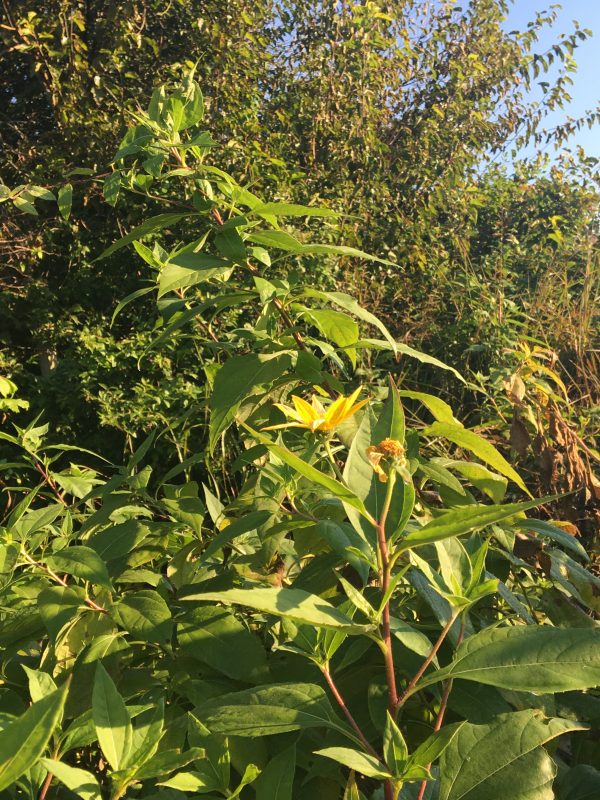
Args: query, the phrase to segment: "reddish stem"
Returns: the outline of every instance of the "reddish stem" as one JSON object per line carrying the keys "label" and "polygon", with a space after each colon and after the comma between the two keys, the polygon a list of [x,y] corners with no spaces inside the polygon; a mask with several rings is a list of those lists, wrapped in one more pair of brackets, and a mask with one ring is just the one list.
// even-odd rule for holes
{"label": "reddish stem", "polygon": [[380,757],[365,737],[336,686],[329,670],[327,666],[322,666],[321,670],[334,697],[347,719],[363,745],[369,752],[380,761]]}
{"label": "reddish stem", "polygon": [[50,772],[48,772],[39,794],[38,800],[45,800],[48,791],[52,782],[54,775]]}
{"label": "reddish stem", "polygon": [[[68,584],[66,580],[57,575],[53,570],[48,567],[37,562],[26,553],[22,553],[23,558],[31,565],[43,570],[52,578],[63,587],[67,588]],[[100,613],[107,613],[107,610],[98,604],[86,595],[84,601],[91,609]]]}
{"label": "reddish stem", "polygon": [[35,461],[35,467],[42,476],[47,484],[54,494],[62,504],[66,506],[68,505],[63,496],[59,491],[55,483],[51,478],[47,471],[40,461]]}
{"label": "reddish stem", "polygon": [[[434,732],[439,732],[442,726],[446,711],[449,697],[453,684],[453,680],[451,677],[445,684],[440,706],[434,727]],[[464,616],[461,619],[461,626],[456,646],[458,647],[461,643],[464,637],[465,624],[466,620]],[[425,779],[421,784],[417,800],[423,800],[427,785],[427,781]],[[427,768],[428,770],[431,768],[432,764],[430,763]]]}
{"label": "reddish stem", "polygon": [[431,651],[422,664],[418,671],[409,682],[397,701],[396,711],[400,708],[411,693],[422,676],[435,657],[438,651],[457,618],[458,613],[454,612],[440,634]]}

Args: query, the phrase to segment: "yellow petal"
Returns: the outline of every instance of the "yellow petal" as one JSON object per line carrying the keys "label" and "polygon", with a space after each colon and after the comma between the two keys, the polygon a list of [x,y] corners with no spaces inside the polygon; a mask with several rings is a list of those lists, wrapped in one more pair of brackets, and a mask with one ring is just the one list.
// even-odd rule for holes
{"label": "yellow petal", "polygon": [[317,430],[329,430],[326,423],[326,420],[322,418],[317,418],[310,424],[310,428],[313,432]]}
{"label": "yellow petal", "polygon": [[325,418],[326,414],[325,409],[320,401],[315,394],[312,398],[312,406],[319,416]]}
{"label": "yellow petal", "polygon": [[341,394],[328,408],[325,417],[329,429],[335,427],[344,417],[344,413],[347,399]]}
{"label": "yellow petal", "polygon": [[290,407],[283,404],[278,403],[274,403],[275,407],[276,407],[283,412],[285,416],[298,422],[304,424],[305,422],[304,417],[294,409]]}
{"label": "yellow petal", "polygon": [[260,429],[262,431],[283,429],[291,427],[305,428],[309,427],[305,423],[301,422],[288,422],[285,423],[269,426],[264,427]]}
{"label": "yellow petal", "polygon": [[320,416],[317,412],[307,401],[300,397],[292,395],[292,400],[294,403],[299,418],[307,424],[307,426]]}

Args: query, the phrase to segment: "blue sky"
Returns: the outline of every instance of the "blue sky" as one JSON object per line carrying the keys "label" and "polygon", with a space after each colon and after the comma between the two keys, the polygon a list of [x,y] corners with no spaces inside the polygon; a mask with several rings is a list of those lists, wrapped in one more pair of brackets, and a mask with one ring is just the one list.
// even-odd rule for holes
{"label": "blue sky", "polygon": [[[563,0],[557,21],[551,29],[547,29],[538,42],[537,49],[542,52],[555,41],[560,33],[572,31],[572,20],[578,20],[582,28],[589,28],[594,32],[594,36],[581,44],[573,54],[578,65],[578,72],[573,77],[574,82],[571,88],[572,102],[562,111],[556,112],[550,120],[550,126],[559,123],[567,116],[578,117],[586,110],[597,107],[600,101],[600,0]],[[506,26],[508,30],[524,29],[529,21],[533,19],[538,10],[547,9],[551,3],[543,0],[514,0]],[[573,143],[581,144],[590,156],[600,157],[600,125],[590,130],[585,128],[573,138]]]}

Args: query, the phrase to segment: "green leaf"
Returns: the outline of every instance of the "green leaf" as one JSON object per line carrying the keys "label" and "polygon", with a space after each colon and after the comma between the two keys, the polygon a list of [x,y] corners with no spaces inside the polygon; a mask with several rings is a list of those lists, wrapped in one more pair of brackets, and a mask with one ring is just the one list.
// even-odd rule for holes
{"label": "green leaf", "polygon": [[440,765],[440,800],[553,800],[552,784],[557,768],[541,745],[564,733],[585,728],[578,723],[556,718],[545,719],[539,710],[528,710],[500,715],[492,723],[485,725],[464,724],[444,753]]}
{"label": "green leaf", "polygon": [[289,618],[299,623],[327,628],[344,629],[349,633],[363,633],[369,628],[355,624],[344,614],[325,600],[318,596],[299,589],[264,587],[242,588],[185,595],[180,598],[184,601],[213,601],[236,604],[274,615]]}
{"label": "green leaf", "polygon": [[404,390],[399,390],[399,396],[417,400],[427,407],[436,420],[442,423],[446,423],[463,428],[462,424],[454,416],[451,406],[440,398],[436,396],[420,392]]}
{"label": "green leaf", "polygon": [[59,211],[64,220],[68,220],[71,212],[73,188],[71,184],[68,183],[58,189],[57,202]]}
{"label": "green leaf", "polygon": [[256,244],[279,249],[292,253],[303,255],[338,255],[363,259],[393,266],[393,263],[376,257],[354,248],[346,246],[318,244],[304,244],[287,232],[279,230],[252,232],[247,238]]}
{"label": "green leaf", "polygon": [[89,545],[104,561],[108,561],[126,556],[136,548],[151,532],[147,524],[136,519],[130,519],[122,523],[105,528],[92,536],[88,541]]}
{"label": "green leaf", "polygon": [[385,765],[372,755],[363,753],[354,749],[343,747],[330,747],[315,751],[315,755],[320,755],[333,760],[359,773],[369,777],[384,779],[391,777],[391,774],[386,770]]}
{"label": "green leaf", "polygon": [[464,721],[450,725],[446,725],[438,732],[434,733],[425,740],[414,752],[410,757],[407,764],[407,773],[413,766],[421,766],[428,767],[433,762],[437,760],[451,743],[464,724]]}
{"label": "green leaf", "polygon": [[531,519],[517,521],[513,524],[513,528],[527,532],[533,531],[540,536],[556,542],[566,549],[571,551],[585,561],[589,562],[589,557],[587,553],[576,537],[555,525],[543,520]]}
{"label": "green leaf", "polygon": [[183,653],[209,665],[228,677],[249,683],[260,682],[268,675],[265,649],[257,636],[251,632],[228,611],[221,607],[206,607],[194,608],[178,620],[177,638]]}
{"label": "green leaf", "polygon": [[398,544],[398,551],[402,552],[411,548],[425,545],[451,537],[461,535],[484,528],[490,525],[518,514],[547,502],[549,498],[541,498],[514,504],[496,505],[472,505],[463,507],[450,511],[444,512],[421,528],[405,536]]}
{"label": "green leaf", "polygon": [[133,732],[130,716],[124,702],[113,681],[100,662],[98,662],[92,696],[92,715],[99,743],[105,758],[114,770],[118,770],[121,766],[125,764],[132,750]]}
{"label": "green leaf", "polygon": [[153,282],[152,285],[141,288],[131,293],[118,303],[111,318],[110,327],[112,327],[117,317],[124,308],[132,302],[140,297],[144,296],[156,290],[156,286]]}
{"label": "green leaf", "polygon": [[71,791],[84,800],[102,800],[101,789],[97,779],[88,771],[78,768],[73,767],[63,762],[47,758],[42,758],[41,763],[45,769],[56,777]]}
{"label": "green leaf", "polygon": [[519,626],[515,627],[490,627],[468,638],[460,645],[452,662],[443,669],[424,678],[419,684],[420,688],[448,678],[461,678],[511,690],[536,692],[542,694],[585,689],[600,686],[600,628],[557,628],[546,626]]}
{"label": "green leaf", "polygon": [[226,431],[231,424],[241,403],[258,387],[270,384],[290,369],[292,364],[291,353],[284,352],[273,354],[257,354],[253,353],[228,359],[217,373],[210,402],[211,413],[209,431],[209,446],[212,453],[221,434]]}
{"label": "green leaf", "polygon": [[439,436],[449,440],[461,448],[468,450],[501,474],[513,481],[527,494],[531,496],[521,477],[491,443],[473,431],[466,429],[460,425],[451,424],[447,422],[436,422],[424,431],[428,436]]}
{"label": "green leaf", "polygon": [[385,762],[395,776],[401,775],[401,768],[408,757],[408,751],[405,739],[400,729],[388,711],[386,714],[386,723],[383,736],[383,754]]}
{"label": "green leaf", "polygon": [[276,216],[305,217],[309,216],[320,217],[338,217],[338,213],[328,208],[307,206],[287,203],[270,202],[266,203],[260,203],[252,208],[250,213],[262,216]]}
{"label": "green leaf", "polygon": [[33,702],[40,700],[57,689],[55,682],[49,674],[40,670],[33,669],[24,665],[22,666],[28,677],[28,686],[30,695]]}
{"label": "green leaf", "polygon": [[111,610],[111,614],[122,628],[130,632],[134,637],[143,641],[165,644],[170,641],[172,629],[171,613],[164,599],[154,590],[142,590],[132,594],[125,595]]}
{"label": "green leaf", "polygon": [[14,542],[10,542],[5,544],[0,544],[0,575],[6,575],[11,573],[18,561],[20,554],[20,547],[18,543]]}
{"label": "green leaf", "polygon": [[589,765],[581,764],[561,773],[555,783],[554,788],[556,800],[596,800],[600,795],[600,771]]}
{"label": "green leaf", "polygon": [[[390,623],[391,633],[403,646],[424,658],[428,657],[432,649],[432,645],[431,641],[424,633],[413,627],[405,621],[391,616]],[[438,660],[434,660],[435,665]]]}
{"label": "green leaf", "polygon": [[226,737],[212,734],[206,726],[190,713],[188,717],[188,740],[190,745],[203,748],[205,752],[205,757],[201,763],[195,765],[196,772],[201,772],[205,784],[212,788],[220,789],[223,793],[228,789],[230,780],[230,754]]}
{"label": "green leaf", "polygon": [[33,186],[28,186],[27,189],[28,194],[34,197],[47,201],[55,201],[56,198],[53,192],[44,187],[35,185]]}
{"label": "green leaf", "polygon": [[114,206],[116,205],[121,185],[121,174],[119,171],[115,171],[108,177],[104,180],[103,189],[103,193],[105,200],[109,205]]}
{"label": "green leaf", "polygon": [[178,130],[184,130],[195,125],[202,120],[204,113],[204,102],[201,90],[197,82],[193,80],[190,73],[186,78],[182,87],[175,92],[172,97],[181,101],[183,107],[181,116],[179,120]]}
{"label": "green leaf", "polygon": [[312,324],[328,339],[341,348],[346,348],[346,352],[355,367],[356,355],[351,346],[358,341],[359,335],[359,330],[358,325],[351,317],[344,313],[327,309],[325,310],[315,310],[307,309],[303,311],[303,316]]}
{"label": "green leaf", "polygon": [[[389,485],[380,481],[367,457],[367,448],[372,445],[378,445],[384,438],[392,438],[404,443],[404,417],[395,387],[392,387],[380,415],[377,419],[369,407],[364,414],[357,432],[352,442],[344,470],[344,477],[349,487],[364,505],[370,517],[362,519],[350,508],[346,507],[346,511],[353,526],[368,541],[374,544],[376,540],[375,528],[372,521],[380,518]],[[393,538],[404,525],[412,510],[411,491],[400,477],[396,476],[390,509],[386,522],[387,539]]]}
{"label": "green leaf", "polygon": [[84,603],[85,593],[81,587],[70,586],[72,587],[52,586],[39,593],[37,603],[40,615],[51,637],[56,638],[63,626],[71,620],[80,610]]}
{"label": "green leaf", "polygon": [[228,525],[218,534],[211,539],[208,545],[201,555],[200,561],[205,562],[216,553],[238,537],[250,531],[255,530],[265,524],[271,515],[265,511],[252,511],[239,519],[234,520]]}
{"label": "green leaf", "polygon": [[459,461],[445,458],[433,458],[432,462],[459,473],[465,477],[473,486],[490,497],[497,504],[501,503],[506,493],[507,486],[508,482],[506,478],[496,473],[491,471],[484,466],[476,462]]}
{"label": "green leaf", "polygon": [[451,372],[456,378],[464,384],[466,384],[464,377],[454,368],[434,357],[417,350],[402,342],[397,342],[395,348],[398,353],[406,355],[411,358],[443,370]]}
{"label": "green leaf", "polygon": [[12,198],[12,202],[18,210],[28,214],[37,216],[38,214],[37,210],[34,204],[24,196],[16,196]]}
{"label": "green leaf", "polygon": [[230,262],[243,262],[248,258],[248,254],[243,239],[235,228],[229,228],[225,230],[221,229],[214,238],[214,244],[218,251]]}
{"label": "green leaf", "polygon": [[192,216],[196,216],[195,212],[188,211],[184,212],[159,214],[146,220],[138,226],[133,229],[130,233],[118,240],[106,249],[96,260],[101,260],[106,258],[136,240],[175,224],[186,217]]}
{"label": "green leaf", "polygon": [[162,267],[159,278],[157,299],[161,299],[167,293],[199,284],[209,280],[214,277],[222,274],[231,267],[231,262],[214,255],[201,252],[182,253],[172,258]]}
{"label": "green leaf", "polygon": [[363,321],[377,328],[383,335],[393,351],[397,352],[397,344],[385,325],[374,315],[365,309],[350,295],[340,292],[328,292],[305,287],[302,293],[302,297],[309,297],[323,300],[338,306],[351,313]]}
{"label": "green leaf", "polygon": [[0,792],[10,787],[31,767],[35,764],[42,755],[62,715],[68,691],[68,683],[64,683],[62,687],[31,705],[20,717],[7,723],[0,733]]}
{"label": "green leaf", "polygon": [[165,750],[155,755],[150,761],[146,763],[137,770],[135,774],[136,779],[141,780],[164,777],[175,771],[179,771],[188,764],[204,757],[204,750],[200,748],[189,748],[183,753],[176,750]]}
{"label": "green leaf", "polygon": [[209,701],[200,707],[197,712],[211,732],[225,735],[251,737],[280,734],[285,732],[317,727],[331,728],[347,734],[346,729],[336,717],[322,687],[307,683],[283,683],[263,686],[224,695]]}
{"label": "green leaf", "polygon": [[335,497],[355,509],[361,514],[370,519],[370,516],[361,499],[344,484],[332,477],[322,472],[293,453],[286,448],[273,442],[265,435],[253,430],[247,426],[243,426],[249,430],[253,437],[262,443],[281,460],[301,475],[326,489]]}
{"label": "green leaf", "polygon": [[96,551],[86,546],[70,546],[46,558],[46,565],[56,572],[63,572],[73,576],[110,589],[111,583],[105,564]]}
{"label": "green leaf", "polygon": [[296,765],[296,746],[292,745],[274,756],[267,764],[254,784],[254,789],[256,793],[256,800],[293,800],[293,784]]}
{"label": "green leaf", "polygon": [[136,721],[136,725],[133,731],[132,748],[126,766],[139,766],[147,762],[156,752],[163,734],[165,710],[163,697],[161,698],[156,707],[143,712]]}
{"label": "green leaf", "polygon": [[65,511],[65,506],[61,504],[57,503],[26,513],[12,525],[11,533],[23,541],[25,541],[34,533],[46,527],[54,522],[58,517],[63,515]]}

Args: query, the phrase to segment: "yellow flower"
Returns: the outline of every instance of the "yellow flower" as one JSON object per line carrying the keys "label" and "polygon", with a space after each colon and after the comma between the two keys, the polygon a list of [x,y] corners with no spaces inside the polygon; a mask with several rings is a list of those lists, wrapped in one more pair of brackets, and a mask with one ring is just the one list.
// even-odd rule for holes
{"label": "yellow flower", "polygon": [[274,404],[292,421],[281,425],[270,426],[265,430],[270,430],[287,427],[296,427],[305,428],[313,432],[320,431],[330,431],[350,417],[368,402],[368,398],[359,402],[355,402],[361,390],[360,386],[348,397],[341,395],[325,409],[317,397],[313,396],[310,404],[301,397],[292,395],[292,400],[295,408],[277,403]]}

